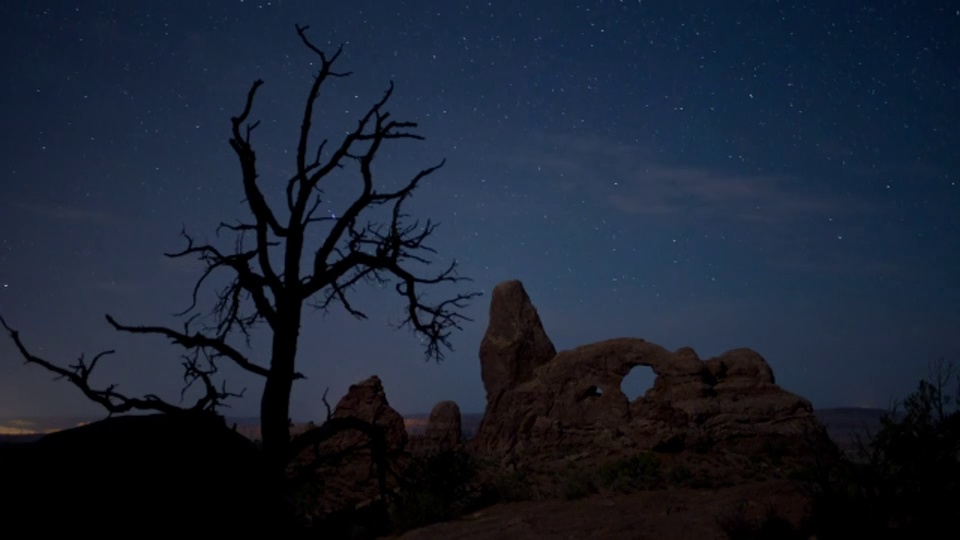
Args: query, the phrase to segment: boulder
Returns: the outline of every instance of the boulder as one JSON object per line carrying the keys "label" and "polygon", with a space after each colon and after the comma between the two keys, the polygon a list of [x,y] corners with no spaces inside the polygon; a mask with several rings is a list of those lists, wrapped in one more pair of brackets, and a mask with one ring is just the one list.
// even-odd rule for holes
{"label": "boulder", "polygon": [[443,401],[436,404],[431,412],[424,437],[438,450],[450,449],[459,446],[462,441],[461,413],[458,405],[452,401]]}

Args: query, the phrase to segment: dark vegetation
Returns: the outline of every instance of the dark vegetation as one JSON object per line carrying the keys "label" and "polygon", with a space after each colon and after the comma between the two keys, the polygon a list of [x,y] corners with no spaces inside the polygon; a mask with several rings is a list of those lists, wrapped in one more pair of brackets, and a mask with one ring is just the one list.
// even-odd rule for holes
{"label": "dark vegetation", "polygon": [[569,500],[575,500],[602,491],[625,493],[666,487],[670,485],[677,485],[672,482],[674,476],[668,476],[658,456],[652,452],[643,452],[632,456],[607,463],[598,468],[573,465],[569,465],[561,474],[560,497]]}
{"label": "dark vegetation", "polygon": [[960,508],[960,411],[957,406],[960,395],[960,381],[955,365],[938,361],[930,371],[930,376],[918,383],[917,389],[882,418],[880,430],[873,436],[865,435],[856,449],[832,469],[821,472],[818,482],[820,490],[814,500],[812,520],[821,532],[820,538],[862,537],[885,538],[933,538],[950,529],[956,509]]}
{"label": "dark vegetation", "polygon": [[484,504],[482,489],[477,480],[479,464],[468,452],[460,449],[445,449],[417,458],[408,470],[406,476],[410,481],[399,497],[394,500],[389,509],[391,526],[394,532],[402,532],[429,524],[452,519]]}
{"label": "dark vegetation", "polygon": [[811,506],[808,517],[799,530],[795,530],[773,513],[760,522],[747,520],[742,512],[735,512],[718,523],[733,540],[817,537],[824,540],[847,538],[938,538],[951,529],[955,512],[960,506],[960,411],[957,406],[960,399],[960,378],[954,365],[940,360],[931,367],[929,376],[919,382],[916,390],[882,416],[880,428],[874,433],[861,433],[853,449],[842,453],[839,460],[821,454],[815,466],[791,475],[794,479],[807,483],[811,490]]}

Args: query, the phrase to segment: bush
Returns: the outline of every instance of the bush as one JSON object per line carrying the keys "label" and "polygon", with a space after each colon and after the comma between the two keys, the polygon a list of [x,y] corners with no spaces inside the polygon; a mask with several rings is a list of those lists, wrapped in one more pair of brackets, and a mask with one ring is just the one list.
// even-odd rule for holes
{"label": "bush", "polygon": [[561,475],[560,495],[564,500],[574,500],[583,498],[597,492],[597,486],[594,479],[595,475],[588,471],[578,467],[570,466]]}
{"label": "bush", "polygon": [[486,487],[486,498],[491,502],[515,502],[535,499],[537,494],[530,476],[529,470],[523,466],[516,466],[507,468],[498,468],[493,480]]}
{"label": "bush", "polygon": [[[933,366],[930,378],[919,382],[917,390],[882,418],[880,430],[871,439],[861,442],[857,451],[841,460],[820,483],[819,490],[813,501],[813,520],[820,538],[880,536],[884,538],[937,536],[937,530],[947,530],[953,514],[960,505],[960,413],[956,409],[956,399],[947,393],[953,381],[953,366],[940,361]],[[960,398],[960,384],[956,395]]]}
{"label": "bush", "polygon": [[663,479],[660,461],[654,454],[643,452],[622,460],[616,461],[603,466],[600,471],[600,478],[603,486],[614,491],[629,492],[663,487]]}
{"label": "bush", "polygon": [[409,483],[390,507],[390,517],[395,533],[454,518],[470,507],[478,496],[475,486],[478,467],[476,462],[467,452],[460,450],[447,450],[415,460],[406,473]]}
{"label": "bush", "polygon": [[427,490],[418,490],[406,494],[400,499],[390,506],[390,521],[393,532],[400,533],[410,530],[446,520],[452,518],[449,502],[441,497],[438,493]]}

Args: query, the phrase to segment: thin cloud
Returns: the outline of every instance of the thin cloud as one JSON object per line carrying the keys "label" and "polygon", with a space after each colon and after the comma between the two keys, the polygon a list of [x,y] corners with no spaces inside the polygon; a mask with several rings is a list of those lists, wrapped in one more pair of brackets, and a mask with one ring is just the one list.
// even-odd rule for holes
{"label": "thin cloud", "polygon": [[565,191],[581,190],[589,196],[598,197],[621,213],[661,217],[667,216],[727,219],[773,223],[783,223],[811,217],[822,217],[851,212],[869,212],[874,210],[869,203],[842,194],[808,189],[812,182],[784,175],[764,174],[749,175],[698,167],[678,166],[664,163],[646,144],[612,144],[600,137],[550,136],[534,139],[533,149],[515,153],[503,159],[515,166],[535,167],[561,176],[564,182],[555,184]]}
{"label": "thin cloud", "polygon": [[102,225],[116,224],[122,219],[118,216],[101,211],[60,205],[32,203],[15,203],[15,206],[37,217],[53,221]]}
{"label": "thin cloud", "polygon": [[791,189],[789,179],[775,176],[750,176],[732,175],[708,170],[658,165],[636,170],[629,180],[624,181],[621,189],[609,192],[605,198],[615,208],[622,212],[634,214],[671,215],[694,214],[705,217],[767,222],[787,222],[807,217],[835,215],[863,205],[829,194],[814,194]]}

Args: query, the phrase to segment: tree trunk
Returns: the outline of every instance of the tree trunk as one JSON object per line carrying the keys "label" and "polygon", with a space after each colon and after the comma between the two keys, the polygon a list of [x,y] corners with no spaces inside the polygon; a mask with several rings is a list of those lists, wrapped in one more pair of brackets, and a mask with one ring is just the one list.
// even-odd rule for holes
{"label": "tree trunk", "polygon": [[295,369],[295,362],[300,323],[299,308],[282,316],[273,340],[270,373],[266,380],[261,402],[261,431],[264,455],[270,468],[278,475],[283,475],[287,465],[290,437],[290,421],[289,406]]}
{"label": "tree trunk", "polygon": [[272,374],[266,382],[261,402],[261,432],[264,455],[271,470],[277,473],[282,473],[286,466],[286,450],[290,439],[288,398],[291,391],[290,379]]}

